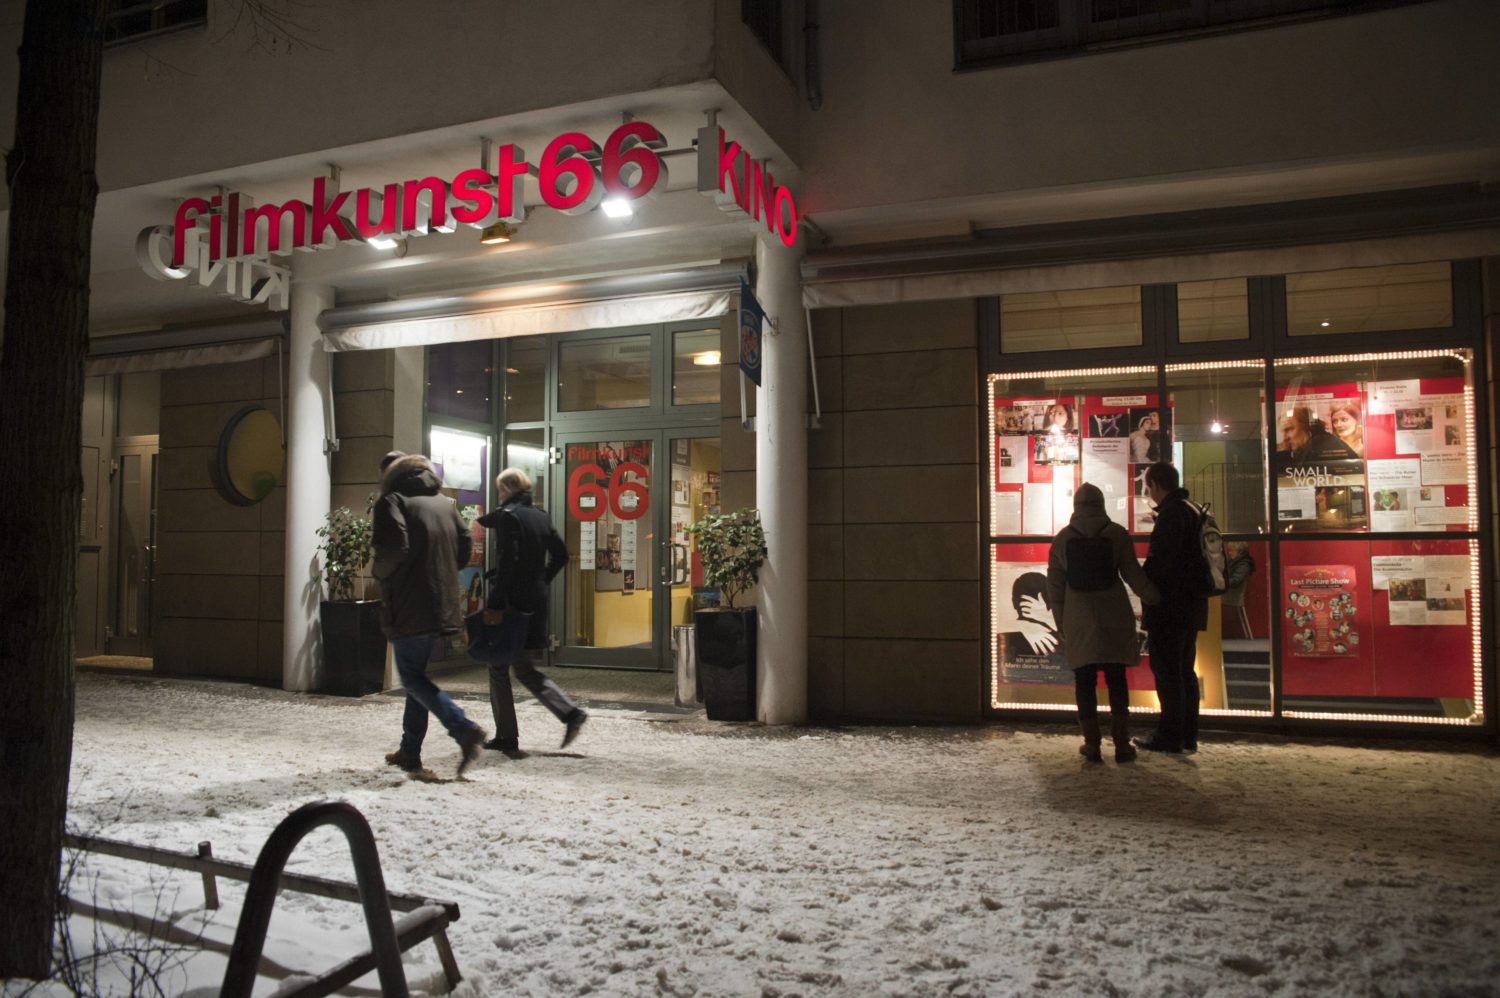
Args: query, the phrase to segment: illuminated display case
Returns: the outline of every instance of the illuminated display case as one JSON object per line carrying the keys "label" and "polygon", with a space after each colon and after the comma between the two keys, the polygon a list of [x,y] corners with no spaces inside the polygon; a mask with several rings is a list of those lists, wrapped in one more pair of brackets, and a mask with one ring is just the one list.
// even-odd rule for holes
{"label": "illuminated display case", "polygon": [[[1474,351],[1467,347],[1315,353],[1261,315],[1272,331],[1242,346],[1241,355],[1191,362],[1189,349],[1175,348],[1184,361],[1025,370],[1002,350],[992,356],[985,401],[989,591],[988,707],[991,712],[1073,710],[1072,676],[1043,586],[1051,539],[1069,520],[1075,491],[1086,481],[1102,489],[1109,517],[1130,531],[1138,558],[1144,559],[1153,523],[1141,473],[1155,459],[1173,462],[1195,501],[1208,504],[1223,532],[1233,585],[1210,603],[1209,625],[1198,641],[1203,716],[1479,727],[1486,723],[1484,539]],[[1132,708],[1151,713],[1157,706],[1143,633],[1137,665],[1127,670]],[[1391,343],[1385,335],[1354,339],[1353,345]],[[1159,288],[1143,294],[1148,317]],[[1415,341],[1440,339],[1442,334],[1422,330]]]}

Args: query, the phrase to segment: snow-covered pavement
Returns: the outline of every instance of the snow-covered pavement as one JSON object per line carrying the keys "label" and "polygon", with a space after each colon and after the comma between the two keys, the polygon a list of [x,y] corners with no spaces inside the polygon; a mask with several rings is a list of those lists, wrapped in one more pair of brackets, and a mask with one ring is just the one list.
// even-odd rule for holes
{"label": "snow-covered pavement", "polygon": [[[511,762],[492,752],[460,782],[414,783],[381,762],[398,738],[401,704],[391,697],[344,700],[232,686],[80,675],[71,814],[74,829],[184,851],[210,839],[216,856],[251,862],[275,824],[297,805],[324,798],[348,801],[364,812],[377,836],[389,889],[458,901],[463,916],[449,931],[468,995],[1385,995],[1500,995],[1500,759],[1493,751],[1394,744],[1376,747],[1208,737],[1196,758],[1145,757],[1133,766],[1082,767],[1073,734],[1005,728],[770,729],[598,710],[571,751]],[[268,952],[288,964],[321,970],[366,944],[359,906],[285,892],[278,903]],[[101,858],[89,864],[101,897],[139,897],[148,880],[173,884],[169,908],[190,925],[202,900],[197,878]],[[353,880],[343,836],[323,828],[294,852],[290,870]],[[524,742],[532,749],[553,746],[562,728],[532,700],[520,706]],[[406,955],[412,986],[431,989],[441,979],[431,943]],[[216,981],[221,959],[190,961],[173,992]],[[424,757],[446,776],[457,750],[435,725]],[[233,902],[217,917],[213,935],[232,937]],[[489,727],[486,704],[469,700],[463,706]]]}

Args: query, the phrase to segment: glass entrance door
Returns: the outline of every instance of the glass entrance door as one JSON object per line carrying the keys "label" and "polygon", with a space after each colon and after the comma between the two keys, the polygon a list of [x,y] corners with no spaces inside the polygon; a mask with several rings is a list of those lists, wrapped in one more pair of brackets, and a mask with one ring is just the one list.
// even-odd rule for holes
{"label": "glass entrance door", "polygon": [[557,637],[556,664],[656,670],[669,669],[669,626],[692,621],[693,586],[702,582],[686,526],[717,505],[720,472],[718,440],[706,430],[637,430],[615,433],[559,434],[556,441],[563,463],[554,478],[553,510],[571,557],[554,597],[553,632]]}
{"label": "glass entrance door", "polygon": [[571,558],[564,573],[557,664],[601,665],[647,669],[657,668],[660,655],[655,625],[656,577],[659,559],[656,517],[660,432],[633,432],[560,435],[556,441],[562,456],[562,471],[553,478],[563,494],[553,502]]}

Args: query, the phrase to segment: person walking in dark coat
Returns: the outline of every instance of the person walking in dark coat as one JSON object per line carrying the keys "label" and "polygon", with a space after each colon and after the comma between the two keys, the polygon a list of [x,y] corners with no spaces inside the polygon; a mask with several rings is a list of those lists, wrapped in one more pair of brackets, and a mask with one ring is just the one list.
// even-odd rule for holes
{"label": "person walking in dark coat", "polygon": [[473,541],[452,500],[440,494],[441,482],[427,457],[392,451],[381,460],[382,477],[373,519],[374,573],[382,589],[381,626],[392,647],[396,668],[406,696],[400,749],[387,755],[385,761],[415,776],[432,778],[420,759],[430,714],[435,715],[460,748],[459,775],[477,758],[486,735],[425,673],[439,635],[457,633],[464,628],[457,571],[469,562]]}
{"label": "person walking in dark coat", "polygon": [[506,468],[495,480],[500,507],[480,518],[479,523],[496,531],[496,563],[489,575],[492,585],[486,616],[501,612],[500,655],[489,663],[490,700],[496,729],[496,737],[483,746],[517,760],[527,756],[519,747],[519,732],[509,672],[513,670],[517,679],[564,724],[563,749],[573,742],[588,717],[556,684],[535,668],[529,651],[547,648],[547,607],[550,584],[570,560],[566,544],[554,528],[546,511],[534,507],[530,478],[519,468]]}
{"label": "person walking in dark coat", "polygon": [[[1108,690],[1115,759],[1121,763],[1133,761],[1137,754],[1129,735],[1129,697],[1125,669],[1139,663],[1139,645],[1135,614],[1124,587],[1127,582],[1147,607],[1159,601],[1158,590],[1141,568],[1126,530],[1108,517],[1102,491],[1094,484],[1083,483],[1074,495],[1074,511],[1069,524],[1058,533],[1049,552],[1047,580],[1049,601],[1060,624],[1064,653],[1075,678],[1075,695],[1084,742],[1079,751],[1090,762],[1102,762],[1101,735],[1096,692],[1098,676],[1102,670]],[[1088,565],[1069,565],[1069,548]],[[1089,585],[1086,589],[1074,588],[1069,579]],[[1081,580],[1080,573],[1097,575],[1098,579]]]}
{"label": "person walking in dark coat", "polygon": [[1161,594],[1159,603],[1144,608],[1143,622],[1148,634],[1148,651],[1161,709],[1157,731],[1148,739],[1137,739],[1137,745],[1151,751],[1177,753],[1197,751],[1199,688],[1195,667],[1197,632],[1207,629],[1207,566],[1203,557],[1200,536],[1200,510],[1189,502],[1189,491],[1181,487],[1176,467],[1159,461],[1146,470],[1146,488],[1157,512],[1144,569]]}

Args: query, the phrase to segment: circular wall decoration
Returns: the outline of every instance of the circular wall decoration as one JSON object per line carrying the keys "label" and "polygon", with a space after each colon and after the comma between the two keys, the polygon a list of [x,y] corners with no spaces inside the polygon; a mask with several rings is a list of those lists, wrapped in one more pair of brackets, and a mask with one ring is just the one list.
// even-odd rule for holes
{"label": "circular wall decoration", "polygon": [[231,503],[243,506],[253,505],[265,499],[281,481],[284,468],[284,450],[280,425],[274,414],[257,404],[244,408],[230,418],[220,436],[215,463],[215,485],[222,496]]}

